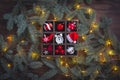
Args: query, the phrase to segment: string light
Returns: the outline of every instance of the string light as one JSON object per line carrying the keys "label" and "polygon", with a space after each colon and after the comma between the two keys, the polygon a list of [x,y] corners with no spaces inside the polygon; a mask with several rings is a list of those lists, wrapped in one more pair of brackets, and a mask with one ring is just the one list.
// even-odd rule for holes
{"label": "string light", "polygon": [[94,31],[92,29],[88,32],[92,33]]}
{"label": "string light", "polygon": [[41,10],[40,6],[38,5],[35,6],[35,11],[38,12]]}
{"label": "string light", "polygon": [[63,74],[66,76],[64,77],[68,77],[71,76],[67,73]]}
{"label": "string light", "polygon": [[88,51],[88,49],[84,49],[84,52],[87,53]]}
{"label": "string light", "polygon": [[7,46],[1,49],[3,50],[1,51],[5,52],[9,49],[8,48]]}
{"label": "string light", "polygon": [[71,20],[71,17],[70,17],[68,18],[67,19],[67,20]]}
{"label": "string light", "polygon": [[68,63],[65,63],[65,67],[69,67]]}
{"label": "string light", "polygon": [[111,40],[107,39],[109,40],[106,40],[106,44],[105,42],[106,46],[110,46],[112,44]]}
{"label": "string light", "polygon": [[87,8],[86,11],[87,14],[92,14],[93,13],[93,9],[91,8]]}
{"label": "string light", "polygon": [[106,62],[106,58],[104,57],[103,53],[101,53],[99,54],[100,60],[101,64],[102,63]]}
{"label": "string light", "polygon": [[58,20],[57,19],[57,17],[54,17],[54,21]]}
{"label": "string light", "polygon": [[61,59],[60,64],[63,65],[64,61],[63,62]]}
{"label": "string light", "polygon": [[82,39],[85,40],[86,39],[86,35],[82,35]]}
{"label": "string light", "polygon": [[99,74],[99,71],[97,70],[94,72],[97,74]]}
{"label": "string light", "polygon": [[86,72],[86,70],[81,70],[81,72],[84,76]]}
{"label": "string light", "polygon": [[33,26],[36,22],[35,21],[31,21],[31,23]]}
{"label": "string light", "polygon": [[43,16],[44,14],[45,16],[45,11],[44,10],[41,11]]}
{"label": "string light", "polygon": [[109,50],[108,53],[110,55],[114,55],[114,51],[113,50]]}
{"label": "string light", "polygon": [[77,62],[77,57],[74,57],[72,60],[73,64],[76,64]]}
{"label": "string light", "polygon": [[115,71],[118,71],[118,66],[115,65],[111,68]]}
{"label": "string light", "polygon": [[24,43],[25,41],[26,40],[21,40],[21,43]]}
{"label": "string light", "polygon": [[12,42],[13,40],[13,35],[11,35],[7,36],[7,38],[8,42]]}
{"label": "string light", "polygon": [[94,29],[98,28],[99,25],[95,22],[92,22],[91,27]]}
{"label": "string light", "polygon": [[49,56],[45,57],[48,59],[51,59],[51,57]]}
{"label": "string light", "polygon": [[5,52],[8,50],[8,45],[5,43],[2,48],[2,51]]}
{"label": "string light", "polygon": [[31,56],[33,60],[34,59],[38,59],[39,58],[39,54],[35,52],[32,52]]}
{"label": "string light", "polygon": [[75,9],[80,9],[81,5],[80,7],[80,4],[75,4]]}
{"label": "string light", "polygon": [[12,65],[9,63],[7,65],[8,68],[11,68]]}

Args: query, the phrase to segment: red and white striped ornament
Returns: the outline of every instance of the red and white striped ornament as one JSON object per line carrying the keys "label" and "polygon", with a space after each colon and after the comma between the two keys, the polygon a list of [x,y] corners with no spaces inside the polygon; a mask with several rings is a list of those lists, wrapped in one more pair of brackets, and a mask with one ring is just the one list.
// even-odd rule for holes
{"label": "red and white striped ornament", "polygon": [[44,27],[43,25],[45,31],[49,31],[52,30],[53,26],[53,24],[51,23],[44,23]]}

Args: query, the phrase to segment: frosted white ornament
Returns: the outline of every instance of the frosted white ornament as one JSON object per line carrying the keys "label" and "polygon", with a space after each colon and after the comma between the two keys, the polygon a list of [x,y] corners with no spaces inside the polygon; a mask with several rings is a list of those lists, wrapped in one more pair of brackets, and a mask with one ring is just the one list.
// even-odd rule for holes
{"label": "frosted white ornament", "polygon": [[74,51],[74,47],[69,47],[68,46],[67,51],[69,54],[74,54],[75,50]]}
{"label": "frosted white ornament", "polygon": [[62,33],[55,35],[55,40],[57,44],[62,44],[64,40],[63,37]]}

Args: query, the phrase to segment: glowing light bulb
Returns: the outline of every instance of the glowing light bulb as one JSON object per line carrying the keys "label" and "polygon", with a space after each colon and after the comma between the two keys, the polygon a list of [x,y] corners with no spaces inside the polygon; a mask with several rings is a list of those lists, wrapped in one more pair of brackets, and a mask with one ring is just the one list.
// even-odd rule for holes
{"label": "glowing light bulb", "polygon": [[114,55],[114,51],[113,50],[109,50],[108,53],[110,55]]}
{"label": "glowing light bulb", "polygon": [[39,58],[39,54],[35,52],[32,52],[31,56],[33,60],[34,59],[38,59]]}
{"label": "glowing light bulb", "polygon": [[85,70],[81,70],[81,73],[84,74],[87,72]]}
{"label": "glowing light bulb", "polygon": [[71,20],[71,17],[70,17],[68,18],[67,19],[67,20]]}
{"label": "glowing light bulb", "polygon": [[11,35],[7,36],[7,38],[8,42],[12,42],[13,40],[13,35]]}
{"label": "glowing light bulb", "polygon": [[8,62],[7,67],[10,68],[11,66],[10,62],[9,64]]}
{"label": "glowing light bulb", "polygon": [[63,65],[64,61],[63,62],[61,59],[60,64]]}
{"label": "glowing light bulb", "polygon": [[82,35],[82,39],[85,40],[86,39],[86,35]]}
{"label": "glowing light bulb", "polygon": [[48,59],[51,59],[51,57],[49,56],[45,57]]}
{"label": "glowing light bulb", "polygon": [[41,12],[43,16],[45,15],[45,11],[43,9]]}
{"label": "glowing light bulb", "polygon": [[92,33],[94,31],[92,29],[88,32]]}
{"label": "glowing light bulb", "polygon": [[88,14],[92,14],[93,13],[93,9],[91,8],[87,8],[86,13]]}
{"label": "glowing light bulb", "polygon": [[65,66],[68,67],[69,67],[68,63],[66,63]]}
{"label": "glowing light bulb", "polygon": [[36,13],[37,12],[41,10],[41,9],[39,5],[36,5],[35,8]]}
{"label": "glowing light bulb", "polygon": [[91,27],[95,29],[98,28],[98,24],[96,22],[92,22]]}
{"label": "glowing light bulb", "polygon": [[68,73],[63,74],[67,77],[70,76]]}
{"label": "glowing light bulb", "polygon": [[75,4],[75,9],[80,9],[81,5],[80,7],[80,4]]}
{"label": "glowing light bulb", "polygon": [[111,40],[106,40],[106,46],[108,46],[112,44]]}
{"label": "glowing light bulb", "polygon": [[114,71],[118,71],[118,66],[115,65],[112,67]]}
{"label": "glowing light bulb", "polygon": [[33,26],[36,22],[35,21],[31,21],[31,23]]}
{"label": "glowing light bulb", "polygon": [[2,51],[5,52],[9,49],[8,48],[7,46],[3,48]]}

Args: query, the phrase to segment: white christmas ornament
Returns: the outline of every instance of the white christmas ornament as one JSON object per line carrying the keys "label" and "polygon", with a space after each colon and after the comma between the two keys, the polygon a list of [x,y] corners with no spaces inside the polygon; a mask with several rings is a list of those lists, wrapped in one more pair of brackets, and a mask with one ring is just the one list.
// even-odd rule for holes
{"label": "white christmas ornament", "polygon": [[74,51],[74,47],[69,47],[68,46],[67,51],[69,54],[74,54],[75,50]]}
{"label": "white christmas ornament", "polygon": [[61,34],[57,35],[59,34],[55,35],[55,40],[57,44],[62,44],[64,40],[63,37],[62,32]]}

